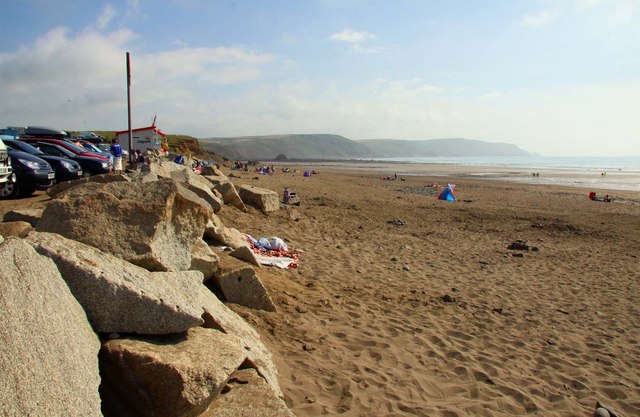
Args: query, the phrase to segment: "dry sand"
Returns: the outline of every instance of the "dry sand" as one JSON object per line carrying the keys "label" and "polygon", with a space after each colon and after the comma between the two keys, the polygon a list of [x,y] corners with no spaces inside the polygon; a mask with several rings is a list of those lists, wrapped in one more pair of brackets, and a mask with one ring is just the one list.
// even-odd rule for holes
{"label": "dry sand", "polygon": [[[380,169],[322,167],[319,174],[306,179],[299,173],[266,176],[242,173],[235,183],[247,183],[281,192],[287,185],[300,196],[301,206],[266,215],[252,209],[248,214],[228,207],[220,215],[225,223],[257,237],[278,236],[302,251],[299,269],[262,268],[258,273],[268,287],[278,308],[278,313],[259,312],[231,305],[261,333],[275,358],[287,403],[297,416],[341,415],[348,416],[508,416],[531,414],[545,416],[590,416],[598,399],[626,416],[640,416],[640,193],[609,192],[615,202],[598,204],[587,199],[585,189],[512,184],[455,177],[429,177],[425,169],[404,181],[380,181]],[[424,185],[435,182],[456,182],[457,203],[436,200],[437,191]],[[519,238],[540,251],[508,251],[507,246]],[[3,203],[2,207],[38,204],[47,197],[40,195],[31,199]],[[388,223],[396,218],[405,222],[404,226]]]}
{"label": "dry sand", "polygon": [[[292,221],[288,211],[267,215],[226,210],[222,220],[256,237],[278,236],[303,251],[298,270],[263,269],[259,271],[278,307],[278,313],[261,313],[238,307],[234,308],[258,328],[275,356],[288,406],[299,416],[337,415],[352,416],[505,416],[534,414],[548,416],[591,416],[597,399],[626,416],[640,416],[640,193],[601,191],[614,197],[613,204],[588,201],[586,189],[513,184],[451,177],[410,176],[406,181],[380,181],[380,169],[316,166],[322,172],[307,179],[299,173],[266,176],[242,173],[235,181],[280,191],[286,186],[298,193],[303,205],[294,209],[303,219]],[[457,203],[436,200],[437,191],[425,184],[456,182]],[[536,252],[508,251],[507,246],[519,238],[540,249]],[[404,227],[387,223],[395,218],[405,222]],[[384,175],[394,175],[392,166]]]}

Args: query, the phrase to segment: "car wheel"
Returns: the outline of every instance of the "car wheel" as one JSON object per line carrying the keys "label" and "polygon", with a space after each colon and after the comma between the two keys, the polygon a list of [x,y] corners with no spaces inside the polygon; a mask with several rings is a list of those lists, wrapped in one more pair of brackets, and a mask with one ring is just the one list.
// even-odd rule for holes
{"label": "car wheel", "polygon": [[5,199],[14,197],[17,193],[18,189],[17,183],[9,182],[8,181],[1,185],[0,186],[0,199]]}

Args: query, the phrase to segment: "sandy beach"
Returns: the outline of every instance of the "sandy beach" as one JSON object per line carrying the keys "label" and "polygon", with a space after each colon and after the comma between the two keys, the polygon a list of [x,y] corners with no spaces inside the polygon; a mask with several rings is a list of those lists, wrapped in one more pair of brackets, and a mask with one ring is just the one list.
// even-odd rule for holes
{"label": "sandy beach", "polygon": [[[278,312],[261,312],[229,304],[259,331],[276,360],[286,403],[297,416],[341,415],[346,416],[591,416],[597,399],[626,416],[640,416],[640,192],[593,189],[599,194],[609,193],[613,203],[590,202],[584,188],[527,184],[474,178],[466,168],[439,170],[425,165],[402,171],[406,181],[380,179],[400,170],[397,165],[286,165],[296,173],[283,173],[280,165],[274,175],[226,171],[236,184],[249,184],[281,192],[285,186],[296,192],[302,204],[267,215],[251,208],[248,214],[227,206],[219,215],[225,224],[257,237],[277,236],[301,252],[298,269],[261,268],[258,272],[277,306]],[[18,207],[37,206],[48,198],[40,191],[35,198],[0,201],[2,212]],[[455,182],[456,203],[436,200],[440,190],[428,184]],[[530,250],[512,250],[507,247],[518,240],[525,241]],[[319,170],[319,174],[303,177],[301,170]]]}
{"label": "sandy beach", "polygon": [[[299,269],[264,268],[258,273],[268,286],[277,305],[278,313],[264,313],[233,307],[260,331],[276,358],[287,403],[298,416],[338,415],[351,416],[489,416],[540,415],[549,416],[592,415],[597,399],[626,416],[640,415],[639,347],[640,321],[640,193],[594,190],[612,195],[613,203],[600,203],[587,200],[587,189],[520,184],[470,178],[462,167],[452,174],[421,165],[403,180],[381,180],[380,176],[393,176],[397,166],[289,166],[292,170],[319,170],[319,174],[303,178],[302,173],[266,175],[241,173],[234,181],[280,191],[286,186],[299,195],[302,205],[270,215],[224,210],[223,221],[257,237],[278,236],[302,251]],[[436,200],[439,190],[426,184],[455,182],[456,203]],[[529,251],[508,250],[509,244],[521,239],[531,247]]]}

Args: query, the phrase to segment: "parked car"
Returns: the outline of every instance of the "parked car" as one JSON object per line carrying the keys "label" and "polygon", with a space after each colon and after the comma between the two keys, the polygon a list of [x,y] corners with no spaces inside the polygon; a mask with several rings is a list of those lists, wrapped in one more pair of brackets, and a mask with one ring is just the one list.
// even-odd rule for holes
{"label": "parked car", "polygon": [[12,170],[10,157],[6,147],[2,140],[0,140],[0,186],[7,182],[15,181],[15,177]]}
{"label": "parked car", "polygon": [[81,166],[75,161],[69,158],[50,155],[44,153],[40,150],[23,141],[15,139],[8,139],[4,141],[9,149],[19,150],[30,154],[46,161],[56,173],[56,181],[59,182],[68,181],[82,177],[83,172]]}
{"label": "parked car", "polygon": [[77,155],[90,157],[100,159],[106,161],[110,160],[107,157],[91,152],[79,147],[72,142],[67,140],[47,138],[39,138],[32,137],[26,138],[22,137],[19,139],[33,145],[35,143],[49,143],[64,147],[71,152]]}
{"label": "parked car", "polygon": [[[86,141],[80,140],[77,141],[73,143],[81,146],[87,151],[92,152],[109,158],[111,162],[112,164],[113,162],[113,156],[108,149],[107,152],[95,144]],[[124,155],[125,151],[123,151]]]}
{"label": "parked car", "polygon": [[11,158],[11,162],[12,168],[16,176],[16,182],[6,182],[0,188],[0,198],[6,198],[13,197],[19,194],[23,196],[29,196],[34,193],[36,189],[47,189],[55,184],[55,173],[49,164],[44,160],[25,152],[9,149],[8,152]]}
{"label": "parked car", "polygon": [[[93,146],[97,148],[102,152],[105,152],[110,154],[111,144],[107,143],[101,143]],[[123,159],[127,159],[129,155],[128,151],[124,149],[122,149]]]}
{"label": "parked car", "polygon": [[74,137],[77,139],[84,140],[96,144],[101,143],[105,140],[104,139],[103,137],[98,135],[93,132],[81,132]]}
{"label": "parked car", "polygon": [[59,130],[46,127],[38,126],[28,126],[20,134],[20,138],[27,137],[52,138],[57,139],[63,139],[68,138],[67,132]]}
{"label": "parked car", "polygon": [[104,160],[75,154],[64,147],[56,144],[45,142],[37,142],[33,144],[33,146],[45,153],[50,155],[68,158],[72,159],[78,163],[79,163],[83,171],[82,176],[87,177],[98,174],[104,174],[109,173],[111,168],[108,162]]}

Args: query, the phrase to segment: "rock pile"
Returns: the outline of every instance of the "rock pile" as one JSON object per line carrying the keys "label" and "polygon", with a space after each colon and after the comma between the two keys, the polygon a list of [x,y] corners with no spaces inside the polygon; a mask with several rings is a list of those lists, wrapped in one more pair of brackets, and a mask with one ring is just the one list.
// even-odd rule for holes
{"label": "rock pile", "polygon": [[[245,252],[246,240],[238,230],[223,225],[215,214],[227,203],[243,211],[247,202],[266,212],[273,209],[269,190],[244,190],[247,200],[242,199],[231,182],[216,170],[200,177],[172,162],[153,163],[145,172],[122,176],[109,175],[60,184],[50,190],[53,197],[43,211],[33,210],[7,212],[0,227],[0,307],[5,315],[0,337],[0,416],[36,415],[119,416],[293,416],[282,400],[275,364],[257,332],[218,299],[203,283],[210,279],[227,299],[254,309],[274,311],[276,307],[255,270]],[[218,256],[208,244],[230,245],[240,254]]]}

